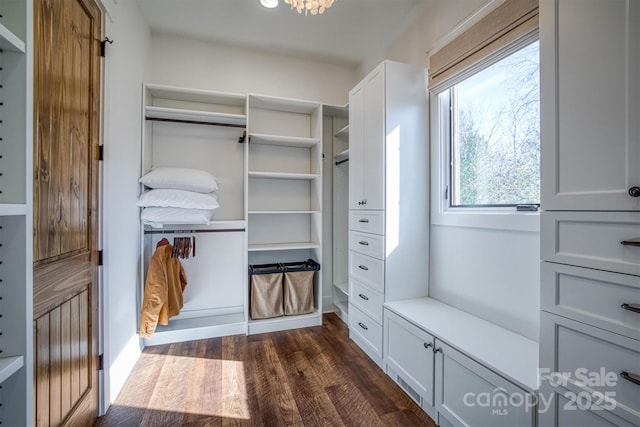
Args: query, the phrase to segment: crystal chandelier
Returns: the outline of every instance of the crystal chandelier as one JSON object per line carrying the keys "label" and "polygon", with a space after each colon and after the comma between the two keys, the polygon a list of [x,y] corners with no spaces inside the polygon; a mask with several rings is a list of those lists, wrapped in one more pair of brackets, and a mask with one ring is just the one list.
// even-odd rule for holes
{"label": "crystal chandelier", "polygon": [[326,9],[330,8],[334,1],[335,0],[284,0],[286,4],[291,4],[291,9],[296,8],[297,12],[301,14],[304,9],[306,16],[309,12],[313,15],[319,14],[323,14]]}

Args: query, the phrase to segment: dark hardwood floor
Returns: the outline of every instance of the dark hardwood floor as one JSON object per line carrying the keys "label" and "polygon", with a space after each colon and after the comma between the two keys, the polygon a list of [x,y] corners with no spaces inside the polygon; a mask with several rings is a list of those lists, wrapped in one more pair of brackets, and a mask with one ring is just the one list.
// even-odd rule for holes
{"label": "dark hardwood floor", "polygon": [[249,336],[240,335],[150,347],[146,348],[117,399],[104,416],[98,419],[96,426],[286,426],[436,426],[433,421],[349,339],[347,326],[334,314],[325,314],[323,326]]}

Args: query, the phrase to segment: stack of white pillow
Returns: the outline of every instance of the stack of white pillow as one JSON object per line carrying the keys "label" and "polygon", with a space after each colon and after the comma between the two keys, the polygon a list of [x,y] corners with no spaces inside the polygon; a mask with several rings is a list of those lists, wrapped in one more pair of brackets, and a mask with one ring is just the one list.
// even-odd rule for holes
{"label": "stack of white pillow", "polygon": [[137,205],[144,208],[141,213],[142,221],[153,226],[160,226],[164,224],[201,224],[210,222],[213,218],[214,212],[219,206],[216,193],[218,189],[216,178],[208,172],[200,170],[187,168],[180,168],[158,167],[143,176],[138,182],[149,188],[139,196]]}

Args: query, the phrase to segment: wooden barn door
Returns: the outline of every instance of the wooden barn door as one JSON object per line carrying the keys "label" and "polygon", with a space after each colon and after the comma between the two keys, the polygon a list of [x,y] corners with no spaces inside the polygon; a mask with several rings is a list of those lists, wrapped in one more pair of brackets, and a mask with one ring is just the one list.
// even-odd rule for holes
{"label": "wooden barn door", "polygon": [[76,425],[91,426],[98,415],[98,296],[97,268],[98,220],[98,161],[100,110],[100,60],[101,12],[93,0],[34,0],[34,219],[34,309],[36,425],[41,426]]}

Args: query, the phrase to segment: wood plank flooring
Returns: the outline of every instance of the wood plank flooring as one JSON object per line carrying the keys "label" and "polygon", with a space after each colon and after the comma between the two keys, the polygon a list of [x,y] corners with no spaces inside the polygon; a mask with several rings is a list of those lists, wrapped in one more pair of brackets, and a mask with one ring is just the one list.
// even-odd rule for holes
{"label": "wood plank flooring", "polygon": [[96,426],[365,426],[432,426],[436,425],[402,390],[349,339],[347,326],[333,313],[323,316],[323,326],[249,336],[240,335],[150,347],[146,348],[117,399],[105,415],[97,420]]}

